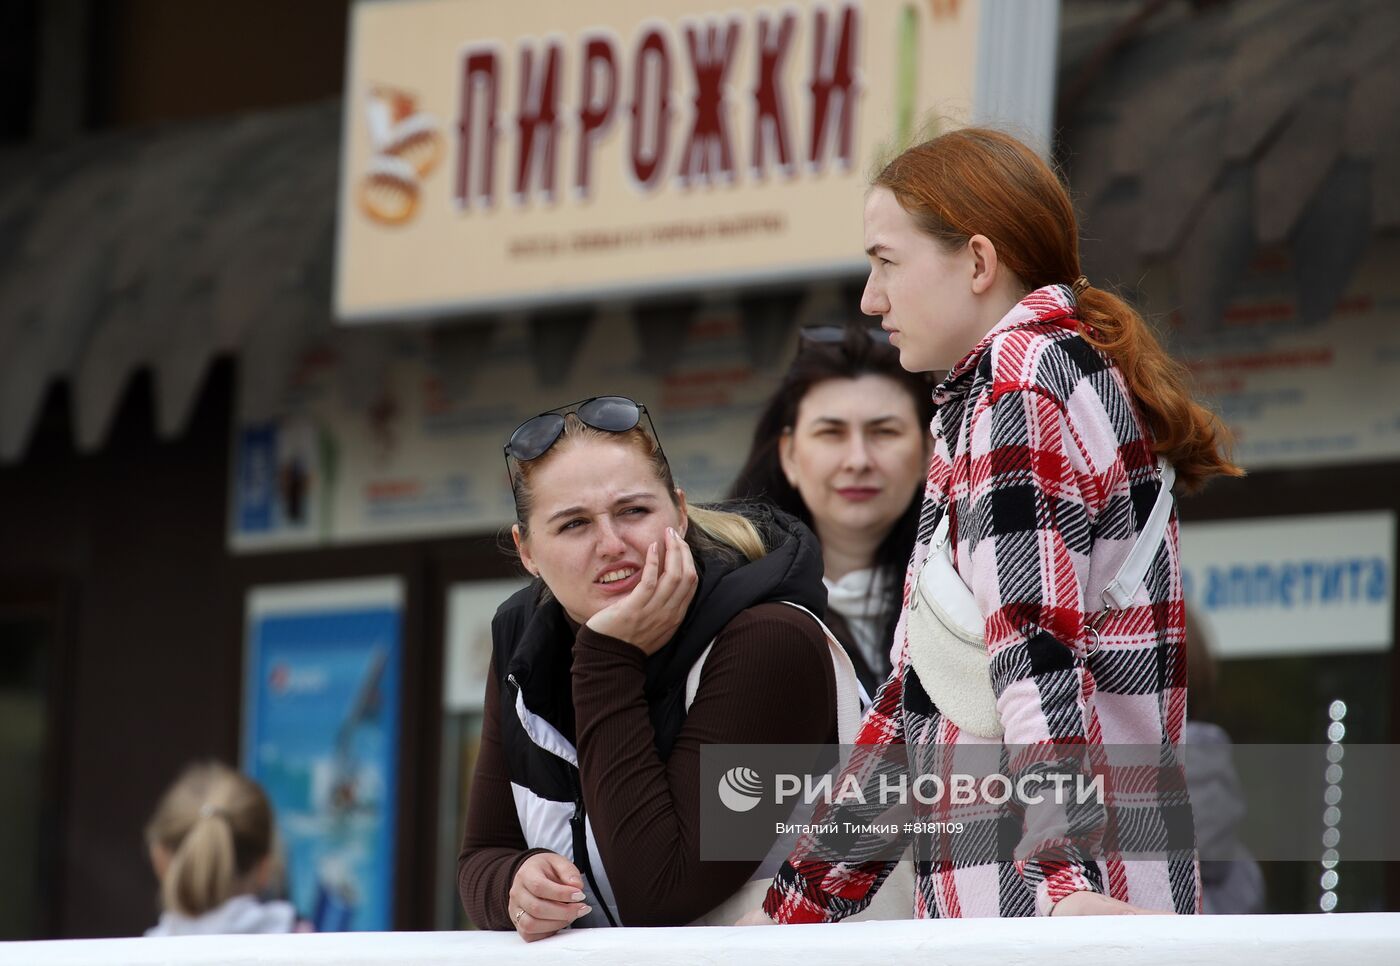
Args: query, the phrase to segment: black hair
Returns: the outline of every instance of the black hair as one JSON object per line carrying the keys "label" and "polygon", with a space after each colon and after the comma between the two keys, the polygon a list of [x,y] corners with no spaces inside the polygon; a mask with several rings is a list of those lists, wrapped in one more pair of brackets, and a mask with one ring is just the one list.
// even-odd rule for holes
{"label": "black hair", "polygon": [[[729,499],[763,500],[792,515],[814,530],[813,519],[804,501],[782,471],[779,448],[784,432],[795,425],[798,407],[814,386],[832,379],[853,379],[872,374],[892,379],[911,396],[921,426],[927,429],[933,419],[932,382],[926,373],[910,373],[900,365],[898,351],[863,326],[847,325],[839,341],[820,342],[804,339],[779,386],[763,408],[756,424],[748,457],[727,495]],[[872,563],[885,595],[880,607],[882,640],[892,640],[902,605],[903,578],[915,541],[924,487],[920,484],[911,496],[909,505],[877,548]]]}

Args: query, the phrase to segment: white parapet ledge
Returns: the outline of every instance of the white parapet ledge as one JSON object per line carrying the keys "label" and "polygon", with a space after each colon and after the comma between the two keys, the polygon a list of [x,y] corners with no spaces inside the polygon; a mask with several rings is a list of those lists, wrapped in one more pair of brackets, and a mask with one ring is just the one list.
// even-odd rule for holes
{"label": "white parapet ledge", "polygon": [[117,962],[132,966],[232,964],[239,966],[383,966],[480,963],[685,964],[745,961],[771,966],[899,962],[991,966],[1030,961],[1042,966],[1191,966],[1225,963],[1312,966],[1330,961],[1355,966],[1394,966],[1400,945],[1400,912],[1322,915],[1186,917],[1106,917],[1051,919],[870,922],[835,925],[734,928],[602,929],[572,931],[528,946],[512,933],[456,932],[314,934],[83,940],[0,943],[0,963],[33,966],[107,966]]}

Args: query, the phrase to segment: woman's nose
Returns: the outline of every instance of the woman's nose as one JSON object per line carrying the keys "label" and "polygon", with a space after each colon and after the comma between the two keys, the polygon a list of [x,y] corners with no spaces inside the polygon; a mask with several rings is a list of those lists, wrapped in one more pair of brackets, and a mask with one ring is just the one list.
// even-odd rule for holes
{"label": "woman's nose", "polygon": [[845,453],[844,466],[850,469],[863,469],[870,465],[869,452],[865,441],[859,433],[853,433],[848,440]]}
{"label": "woman's nose", "polygon": [[863,314],[879,317],[888,313],[889,306],[883,292],[877,284],[873,272],[868,279],[861,298],[860,307]]}
{"label": "woman's nose", "polygon": [[610,519],[604,519],[598,525],[598,551],[601,555],[610,557],[619,556],[626,552],[627,546],[616,526]]}

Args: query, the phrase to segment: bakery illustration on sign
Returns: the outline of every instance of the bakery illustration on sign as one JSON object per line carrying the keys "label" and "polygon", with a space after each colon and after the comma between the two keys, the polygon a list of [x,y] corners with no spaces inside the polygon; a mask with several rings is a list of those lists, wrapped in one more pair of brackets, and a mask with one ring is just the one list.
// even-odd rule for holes
{"label": "bakery illustration on sign", "polygon": [[[504,4],[490,0],[361,0],[351,20],[342,211],[337,257],[336,316],[346,321],[480,312],[713,284],[746,286],[860,272],[859,213],[869,167],[915,134],[977,118],[977,92],[1000,73],[1020,72],[1025,90],[1052,90],[1053,57],[1029,57],[999,31],[997,44],[979,42],[991,4],[972,2],[798,2],[779,6],[759,0],[735,0],[715,9],[704,0],[615,0],[608,4]],[[1011,117],[1025,131],[1048,130],[1049,96],[1042,117]],[[1044,61],[1044,78],[1026,67]]]}
{"label": "bakery illustration on sign", "polygon": [[418,109],[416,98],[407,92],[376,84],[369,92],[366,109],[368,128],[374,152],[359,188],[360,209],[373,220],[388,225],[397,225],[409,221],[417,211],[421,193],[420,182],[428,176],[438,164],[443,154],[443,138],[434,117]]}

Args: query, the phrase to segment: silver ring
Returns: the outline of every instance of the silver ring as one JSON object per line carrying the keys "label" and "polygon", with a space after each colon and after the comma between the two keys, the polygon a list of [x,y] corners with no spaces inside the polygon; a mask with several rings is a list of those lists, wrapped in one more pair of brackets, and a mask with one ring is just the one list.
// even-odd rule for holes
{"label": "silver ring", "polygon": [[514,917],[514,922],[517,929],[519,928],[521,919],[525,913],[525,911],[522,906],[517,912]]}

